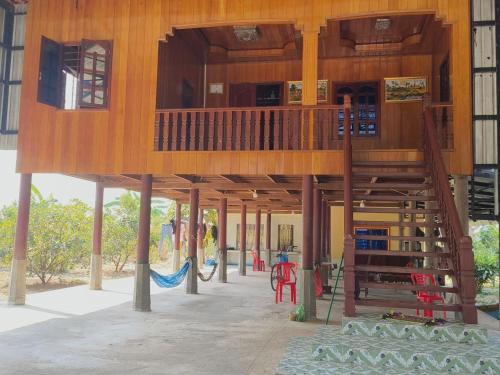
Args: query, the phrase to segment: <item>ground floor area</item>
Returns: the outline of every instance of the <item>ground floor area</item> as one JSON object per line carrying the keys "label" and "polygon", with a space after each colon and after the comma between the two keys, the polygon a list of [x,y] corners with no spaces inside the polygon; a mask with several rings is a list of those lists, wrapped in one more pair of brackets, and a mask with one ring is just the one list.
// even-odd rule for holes
{"label": "ground floor area", "polygon": [[[137,312],[132,310],[133,278],[103,280],[103,291],[90,291],[86,285],[28,295],[26,306],[0,305],[0,374],[18,374],[22,363],[22,374],[117,374],[126,371],[130,373],[155,374],[274,374],[285,356],[285,352],[295,337],[312,337],[324,323],[329,305],[329,295],[317,301],[317,321],[302,323],[289,321],[288,315],[296,307],[288,302],[289,295],[285,292],[283,304],[275,304],[269,281],[269,272],[253,272],[249,267],[247,276],[239,276],[236,267],[228,267],[228,283],[219,283],[215,280],[199,285],[199,294],[185,295],[185,284],[173,289],[161,289],[151,284],[152,312],[146,313]],[[341,289],[338,303],[334,303],[333,324],[338,325],[342,319],[343,297]],[[383,309],[359,307],[361,313],[368,311],[382,313]],[[480,314],[480,323],[495,330],[494,320],[489,327]]]}

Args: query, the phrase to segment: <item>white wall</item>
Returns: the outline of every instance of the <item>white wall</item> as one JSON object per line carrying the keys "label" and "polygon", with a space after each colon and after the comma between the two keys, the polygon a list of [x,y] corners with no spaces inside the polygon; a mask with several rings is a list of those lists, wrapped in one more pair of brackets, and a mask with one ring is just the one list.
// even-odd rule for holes
{"label": "white wall", "polygon": [[[282,224],[293,225],[294,227],[293,237],[294,245],[299,247],[295,251],[302,251],[302,238],[303,234],[302,227],[302,214],[271,214],[271,244],[272,250],[276,250],[278,247],[278,225]],[[227,244],[232,247],[237,248],[236,244],[237,232],[237,226],[240,222],[240,214],[230,213],[228,216],[227,239]],[[254,212],[247,214],[247,224],[255,224],[255,220],[256,216]],[[261,224],[264,228],[264,239],[266,235],[266,224],[267,214],[262,212],[261,219]],[[265,250],[265,239],[263,242],[264,246],[260,249]]]}

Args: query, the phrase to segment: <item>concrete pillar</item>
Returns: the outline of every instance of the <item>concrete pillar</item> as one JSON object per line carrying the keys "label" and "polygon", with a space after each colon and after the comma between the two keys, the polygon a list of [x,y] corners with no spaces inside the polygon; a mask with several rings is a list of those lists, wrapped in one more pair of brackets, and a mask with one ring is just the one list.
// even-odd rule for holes
{"label": "concrete pillar", "polygon": [[145,312],[151,311],[150,292],[150,272],[149,257],[150,235],[151,209],[152,183],[152,175],[148,174],[141,177],[141,191],[140,210],[136,264],[134,298],[133,302],[135,310]]}
{"label": "concrete pillar", "polygon": [[242,276],[246,276],[246,234],[247,236],[246,227],[246,220],[247,208],[245,204],[241,204],[241,211],[240,234],[240,246],[239,269],[239,274]]}
{"label": "concrete pillar", "polygon": [[186,285],[186,294],[197,294],[198,290],[197,283],[197,274],[198,270],[197,255],[197,228],[199,204],[199,189],[190,189],[190,200],[189,223],[188,255],[191,262],[191,265],[188,270]]}
{"label": "concrete pillar", "polygon": [[272,220],[271,213],[269,210],[266,215],[266,265],[269,269],[271,266],[271,259],[272,255],[271,244],[271,238]]}
{"label": "concrete pillar", "polygon": [[454,198],[460,220],[463,230],[465,236],[469,236],[469,215],[468,180],[468,176],[454,175]]}
{"label": "concrete pillar", "polygon": [[29,217],[30,212],[31,194],[32,174],[22,174],[20,183],[19,202],[15,238],[14,251],[11,270],[9,287],[8,302],[11,305],[24,305],[26,293],[26,260],[28,241]]}
{"label": "concrete pillar", "polygon": [[219,229],[219,258],[218,277],[218,281],[222,283],[227,283],[227,198],[221,198],[220,202],[220,206],[218,219]]}
{"label": "concrete pillar", "polygon": [[91,258],[90,277],[90,290],[102,290],[102,235],[103,213],[104,186],[102,182],[98,181],[96,184],[95,203],[93,236],[93,246]]}
{"label": "concrete pillar", "polygon": [[203,268],[205,263],[204,239],[205,234],[204,227],[204,212],[203,208],[199,208],[198,219],[198,227],[197,246],[197,250],[198,268]]}
{"label": "concrete pillar", "polygon": [[180,236],[181,234],[182,212],[182,204],[178,202],[176,203],[175,220],[175,225],[176,225],[174,237],[173,264],[172,262],[173,273],[177,272],[180,268],[180,258],[181,240]]}
{"label": "concrete pillar", "polygon": [[313,258],[313,176],[303,176],[302,189],[302,204],[303,226],[303,238],[302,261],[302,267],[299,278],[299,294],[300,302],[304,305],[306,320],[312,320],[316,318],[316,302],[314,281]]}
{"label": "concrete pillar", "polygon": [[261,210],[257,208],[256,212],[255,227],[254,235],[255,233],[254,243],[254,247],[257,257],[258,263],[258,271],[262,271],[261,266],[260,268],[261,252],[261,246],[260,242],[261,234]]}

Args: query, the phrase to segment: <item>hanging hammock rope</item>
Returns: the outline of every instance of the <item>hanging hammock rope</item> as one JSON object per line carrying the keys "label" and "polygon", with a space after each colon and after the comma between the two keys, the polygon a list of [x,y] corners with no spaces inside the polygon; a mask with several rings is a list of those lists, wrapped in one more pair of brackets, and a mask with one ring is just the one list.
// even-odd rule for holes
{"label": "hanging hammock rope", "polygon": [[181,269],[175,273],[168,275],[162,275],[151,269],[150,272],[150,276],[157,285],[162,288],[172,288],[180,285],[186,276],[190,265],[190,261],[191,260],[187,259]]}
{"label": "hanging hammock rope", "polygon": [[201,281],[206,282],[210,281],[214,275],[216,271],[218,264],[219,263],[214,262],[213,264],[213,268],[211,272],[208,276],[206,276],[201,272],[199,270],[197,274]]}

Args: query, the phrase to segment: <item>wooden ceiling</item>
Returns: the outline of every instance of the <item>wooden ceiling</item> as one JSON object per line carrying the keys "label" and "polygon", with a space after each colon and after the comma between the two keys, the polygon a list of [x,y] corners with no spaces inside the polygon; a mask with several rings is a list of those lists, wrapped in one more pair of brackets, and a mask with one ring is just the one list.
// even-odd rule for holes
{"label": "wooden ceiling", "polygon": [[[442,25],[431,13],[427,15],[411,15],[363,18],[359,19],[328,21],[326,27],[322,28],[319,37],[319,59],[360,56],[407,54],[431,54],[435,51],[437,41],[441,40],[440,35],[444,32],[449,34],[449,28]],[[262,24],[256,26],[258,31],[258,38],[254,41],[241,41],[236,37],[233,26],[210,27],[197,29],[177,30],[175,35],[179,35],[191,46],[193,40],[198,40],[205,48],[195,48],[206,50],[207,62],[212,64],[221,63],[265,61],[293,60],[302,58],[302,37],[292,24]],[[377,30],[376,25],[378,18],[385,18],[390,20],[390,26],[385,30]]]}
{"label": "wooden ceiling", "polygon": [[[376,17],[328,22],[326,27],[321,30],[319,41],[319,52],[320,58],[332,58],[375,55],[414,54],[432,54],[440,37],[440,33],[449,33],[449,28],[443,26],[441,22],[435,19],[434,15],[407,15],[403,16]],[[390,20],[390,27],[385,30],[377,30],[375,26],[378,18],[385,18]]]}
{"label": "wooden ceiling", "polygon": [[[168,176],[153,176],[153,193],[154,197],[167,198],[185,204],[189,204],[189,193],[191,188],[198,188],[200,192],[200,204],[202,208],[212,209],[219,207],[220,199],[224,197],[228,199],[228,212],[239,212],[242,203],[246,204],[249,211],[254,211],[258,209],[284,213],[301,212],[302,208],[301,192],[302,188],[302,176],[269,175],[265,176],[221,175],[216,176],[202,175],[172,175]],[[314,176],[314,186],[323,191],[324,199],[331,205],[342,205],[343,197],[343,176],[323,176]],[[74,176],[94,181],[101,180],[107,188],[122,188],[140,191],[141,184],[139,175],[120,175],[118,176]],[[399,194],[403,196],[411,193],[407,191],[394,189],[380,191],[369,188],[373,182],[369,177],[355,180],[361,183],[360,188],[356,190],[357,194],[380,195],[388,194],[392,195]],[[381,178],[375,182],[383,183],[385,179]],[[365,202],[369,205],[377,205],[377,203]],[[392,207],[391,203],[382,205]],[[400,203],[396,202],[396,206]]]}

